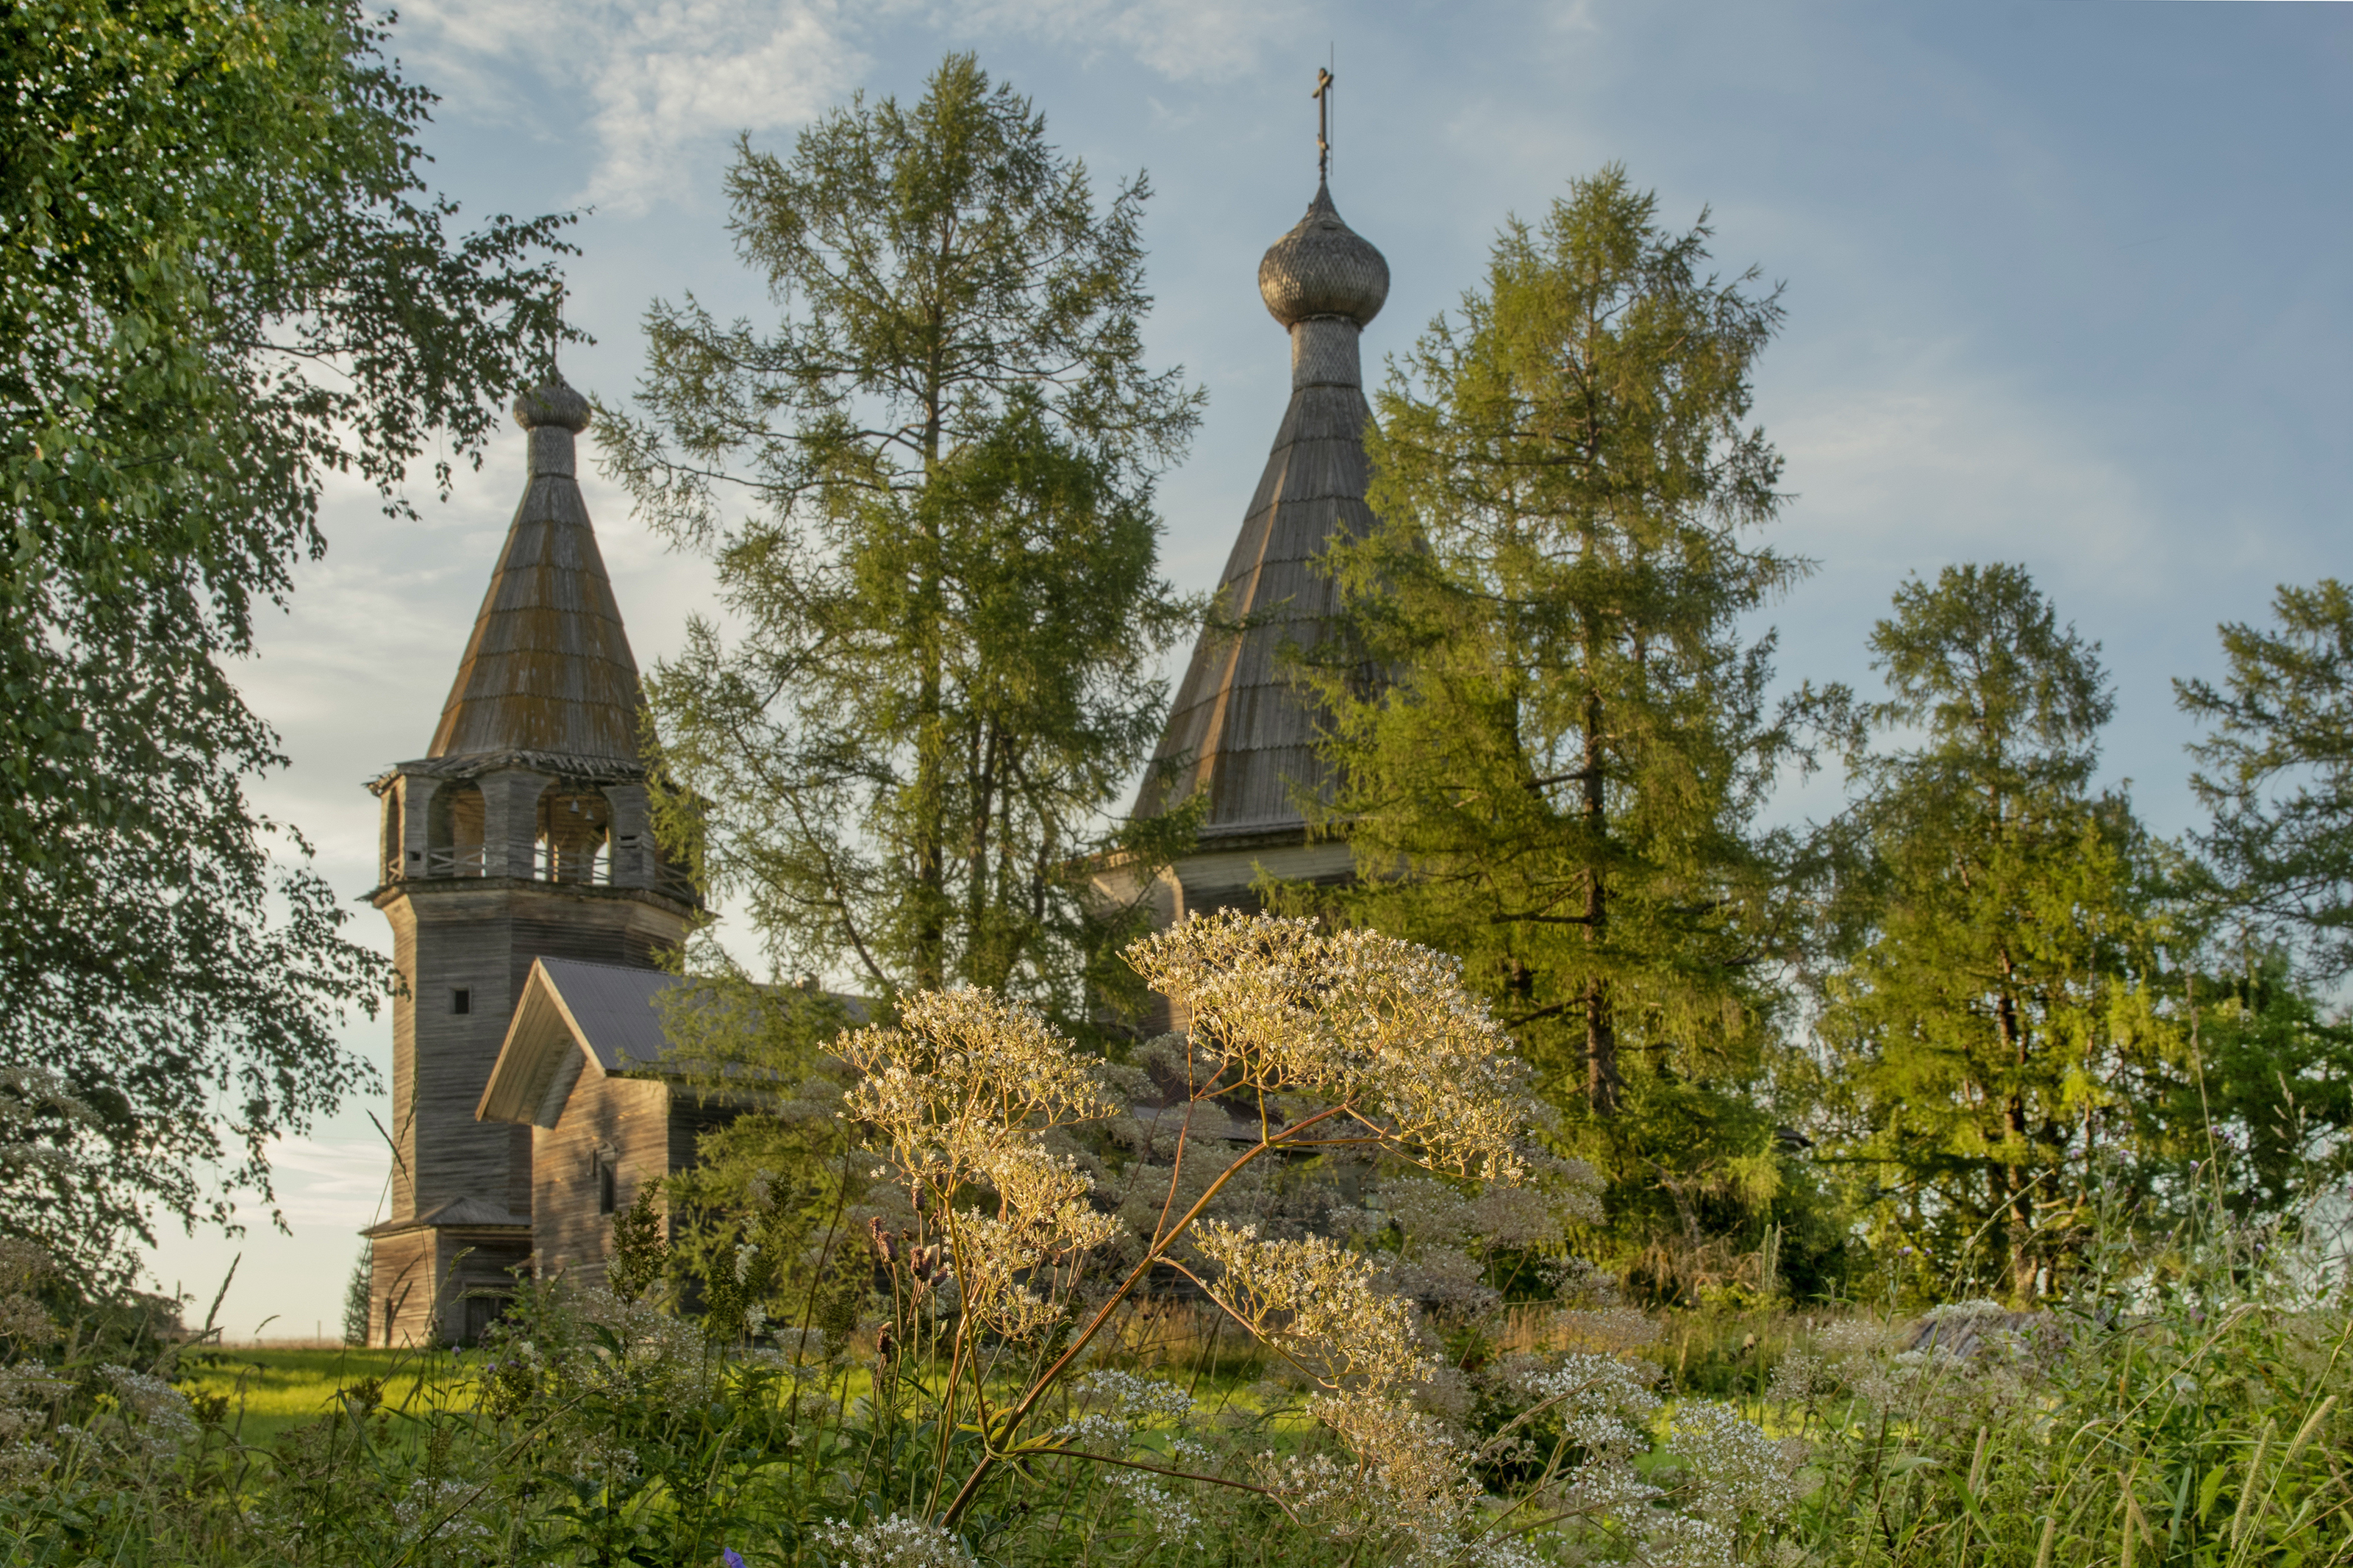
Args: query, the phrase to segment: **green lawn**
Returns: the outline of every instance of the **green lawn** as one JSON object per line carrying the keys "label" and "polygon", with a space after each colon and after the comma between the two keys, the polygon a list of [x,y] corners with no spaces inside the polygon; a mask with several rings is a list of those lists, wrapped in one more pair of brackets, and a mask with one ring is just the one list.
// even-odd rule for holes
{"label": "green lawn", "polygon": [[375,1378],[383,1382],[382,1403],[392,1408],[425,1408],[436,1403],[470,1404],[471,1372],[466,1362],[445,1353],[377,1349],[280,1349],[256,1348],[197,1352],[183,1358],[175,1384],[191,1395],[218,1395],[228,1400],[228,1428],[241,1442],[264,1446],[282,1431],[322,1416],[332,1408],[340,1391]]}
{"label": "green lawn", "polygon": [[[333,1406],[340,1392],[373,1379],[382,1380],[382,1405],[396,1410],[472,1405],[472,1357],[448,1352],[372,1349],[299,1349],[242,1348],[190,1352],[183,1358],[174,1383],[191,1396],[217,1395],[227,1400],[227,1425],[237,1441],[264,1447],[283,1431],[326,1415]],[[1253,1381],[1260,1369],[1252,1363],[1239,1370],[1225,1366],[1215,1375],[1188,1376],[1187,1368],[1166,1373],[1189,1385],[1204,1408],[1214,1408],[1232,1399]],[[871,1372],[861,1366],[849,1369],[848,1396],[862,1395],[871,1386]]]}

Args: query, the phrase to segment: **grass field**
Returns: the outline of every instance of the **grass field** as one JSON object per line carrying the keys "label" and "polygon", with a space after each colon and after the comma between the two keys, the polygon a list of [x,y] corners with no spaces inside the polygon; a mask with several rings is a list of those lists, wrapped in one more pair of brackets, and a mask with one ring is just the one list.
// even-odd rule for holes
{"label": "grass field", "polygon": [[251,1347],[194,1352],[183,1358],[174,1384],[190,1395],[216,1395],[227,1399],[229,1428],[241,1443],[265,1445],[281,1432],[328,1414],[341,1391],[372,1379],[382,1380],[384,1405],[396,1410],[416,1408],[436,1402],[470,1403],[471,1367],[466,1357],[383,1349]]}

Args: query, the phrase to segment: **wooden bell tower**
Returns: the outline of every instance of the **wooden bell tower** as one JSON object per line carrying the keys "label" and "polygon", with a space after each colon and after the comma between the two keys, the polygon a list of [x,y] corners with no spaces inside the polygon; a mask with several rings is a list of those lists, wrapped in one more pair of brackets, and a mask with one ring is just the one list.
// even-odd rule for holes
{"label": "wooden bell tower", "polygon": [[528,435],[529,479],[427,756],[392,768],[370,786],[382,804],[381,881],[371,898],[391,922],[403,992],[396,1000],[391,1135],[395,1153],[390,1218],[365,1232],[373,1241],[370,1343],[471,1342],[494,1316],[531,1252],[532,1145],[529,1127],[478,1121],[475,1113],[533,961],[543,956],[653,969],[662,950],[681,944],[698,910],[691,885],[656,850],[639,736],[644,707],[636,667],[576,478],[575,435],[588,424],[587,401],[558,376],[516,399],[513,415]]}

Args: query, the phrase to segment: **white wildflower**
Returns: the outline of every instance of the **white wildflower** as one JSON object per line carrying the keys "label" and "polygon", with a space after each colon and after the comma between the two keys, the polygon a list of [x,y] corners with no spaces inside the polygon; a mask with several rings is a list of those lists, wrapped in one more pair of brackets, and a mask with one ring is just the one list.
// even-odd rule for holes
{"label": "white wildflower", "polygon": [[21,1488],[37,1480],[57,1462],[58,1454],[44,1439],[50,1406],[70,1391],[71,1384],[37,1363],[22,1362],[0,1368],[0,1487]]}
{"label": "white wildflower", "polygon": [[1223,1272],[1208,1287],[1213,1298],[1257,1337],[1276,1349],[1302,1372],[1330,1389],[1354,1384],[1382,1391],[1425,1381],[1433,1367],[1413,1330],[1411,1308],[1405,1300],[1377,1289],[1373,1264],[1331,1241],[1314,1237],[1296,1241],[1261,1241],[1254,1226],[1237,1227],[1204,1220],[1194,1226],[1193,1236],[1202,1253]]}
{"label": "white wildflower", "polygon": [[1522,1068],[1499,1026],[1461,984],[1456,959],[1366,930],[1324,931],[1315,921],[1227,911],[1189,920],[1131,945],[1127,960],[1152,988],[1188,1009],[1192,1046],[1219,1056],[1219,1080],[1273,1094],[1303,1091],[1347,1106],[1359,1133],[1369,1132],[1393,1152],[1436,1170],[1516,1184],[1529,1174],[1522,1143],[1534,1116]]}
{"label": "white wildflower", "polygon": [[1478,1313],[1501,1304],[1501,1293],[1486,1283],[1483,1266],[1467,1253],[1451,1247],[1425,1247],[1409,1255],[1391,1257],[1380,1269],[1381,1281],[1388,1289],[1434,1310]]}
{"label": "white wildflower", "polygon": [[[1460,1247],[1474,1234],[1473,1205],[1451,1186],[1429,1177],[1409,1177],[1382,1182],[1378,1192],[1382,1208],[1408,1247],[1421,1244],[1442,1248]],[[1522,1193],[1523,1196],[1541,1200],[1539,1194]]]}
{"label": "white wildflower", "polygon": [[1709,1401],[1690,1401],[1678,1405],[1672,1414],[1669,1449],[1680,1465],[1693,1491],[1692,1509],[1702,1516],[1730,1528],[1745,1521],[1773,1521],[1784,1516],[1795,1500],[1792,1484],[1798,1457],[1728,1405]]}
{"label": "white wildflower", "polygon": [[1082,1399],[1103,1406],[1131,1426],[1154,1425],[1164,1421],[1182,1425],[1196,1407],[1193,1396],[1176,1383],[1166,1378],[1145,1377],[1112,1368],[1090,1372],[1077,1385]]}
{"label": "white wildflower", "polygon": [[1587,1259],[1567,1256],[1547,1261],[1540,1267],[1556,1300],[1566,1306],[1591,1310],[1616,1309],[1623,1304],[1620,1285],[1617,1278]]}
{"label": "white wildflower", "polygon": [[1151,1472],[1113,1467],[1107,1477],[1112,1488],[1124,1495],[1145,1527],[1165,1546],[1198,1545],[1202,1521],[1191,1500]]}
{"label": "white wildflower", "polygon": [[1823,1327],[1815,1336],[1815,1347],[1833,1359],[1893,1352],[1902,1342],[1902,1329],[1872,1318],[1857,1316],[1841,1319]]}
{"label": "white wildflower", "polygon": [[1810,1400],[1822,1381],[1823,1364],[1820,1357],[1803,1350],[1793,1348],[1784,1352],[1775,1365],[1767,1387],[1767,1399],[1783,1404],[1804,1404]]}
{"label": "white wildflower", "polygon": [[865,1076],[843,1099],[848,1115],[877,1125],[890,1140],[903,1170],[935,1185],[952,1184],[974,1173],[955,1166],[991,1147],[1024,1141],[1023,1134],[1116,1114],[1120,1109],[1103,1092],[1098,1064],[1060,1034],[1032,1007],[985,989],[920,993],[902,1001],[899,1026],[864,1028],[844,1038],[840,1053]]}
{"label": "white wildflower", "polygon": [[492,1537],[489,1529],[467,1511],[486,1489],[451,1478],[435,1481],[420,1477],[413,1479],[406,1495],[394,1504],[394,1517],[403,1540],[413,1543],[427,1539],[438,1547],[486,1544]]}
{"label": "white wildflower", "polygon": [[132,1445],[156,1458],[170,1458],[198,1436],[199,1429],[187,1399],[181,1393],[158,1377],[110,1363],[100,1368],[100,1374],[114,1395],[121,1422]]}
{"label": "white wildflower", "polygon": [[[1547,1362],[1532,1357],[1509,1359],[1497,1368],[1501,1381],[1529,1402],[1529,1408],[1545,1407],[1568,1443],[1582,1451],[1592,1466],[1617,1465],[1648,1450],[1646,1429],[1662,1404],[1650,1385],[1661,1370],[1650,1363],[1588,1352],[1572,1352]],[[1583,1486],[1576,1505],[1577,1511],[1600,1511],[1621,1505],[1623,1489],[1615,1479],[1603,1483],[1598,1470],[1571,1484]]]}
{"label": "white wildflower", "polygon": [[845,1568],[960,1568],[975,1561],[954,1534],[927,1522],[895,1515],[854,1528],[840,1521],[831,1521],[815,1532],[820,1544],[835,1554]]}
{"label": "white wildflower", "polygon": [[1487,1245],[1499,1247],[1520,1248],[1556,1244],[1561,1239],[1566,1217],[1590,1220],[1600,1218],[1590,1193],[1582,1185],[1567,1186],[1553,1194],[1531,1188],[1491,1184],[1469,1203],[1471,1232]]}
{"label": "white wildflower", "polygon": [[1613,1307],[1561,1309],[1553,1317],[1551,1328],[1554,1340],[1564,1346],[1619,1355],[1650,1347],[1660,1340],[1664,1331],[1659,1323],[1635,1307],[1617,1306]]}
{"label": "white wildflower", "polygon": [[1643,1518],[1641,1562],[1648,1568],[1740,1568],[1737,1537],[1731,1529],[1715,1519],[1689,1513],[1656,1510]]}
{"label": "white wildflower", "polygon": [[1434,1530],[1451,1527],[1480,1495],[1477,1484],[1463,1473],[1461,1446],[1440,1420],[1401,1401],[1372,1395],[1353,1394],[1311,1400],[1310,1413],[1334,1429],[1358,1457],[1392,1521],[1406,1529]]}

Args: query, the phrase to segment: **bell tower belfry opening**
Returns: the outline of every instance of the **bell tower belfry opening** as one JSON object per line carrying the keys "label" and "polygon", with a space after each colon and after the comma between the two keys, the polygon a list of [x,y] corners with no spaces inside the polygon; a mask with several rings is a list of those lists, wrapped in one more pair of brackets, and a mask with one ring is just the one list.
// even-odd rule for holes
{"label": "bell tower belfry opening", "polygon": [[371,900],[391,922],[404,993],[394,1001],[391,1215],[372,1228],[371,1344],[470,1342],[495,1315],[533,1249],[531,1128],[477,1119],[476,1110],[534,961],[546,956],[650,970],[682,940],[698,910],[691,884],[655,845],[639,733],[643,703],[638,676],[576,477],[575,437],[589,422],[587,400],[557,376],[517,398],[513,415],[528,435],[528,481],[426,757],[394,767],[370,785],[383,805],[381,880]]}

